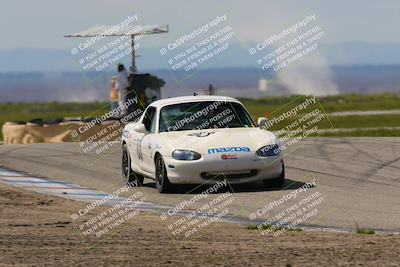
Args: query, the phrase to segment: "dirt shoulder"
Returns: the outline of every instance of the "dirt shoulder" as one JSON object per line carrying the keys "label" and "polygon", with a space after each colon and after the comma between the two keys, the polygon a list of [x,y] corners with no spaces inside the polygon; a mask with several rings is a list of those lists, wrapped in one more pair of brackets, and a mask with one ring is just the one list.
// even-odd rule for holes
{"label": "dirt shoulder", "polygon": [[396,266],[400,260],[399,248],[400,244],[400,236],[380,235],[361,235],[341,233],[307,232],[288,232],[276,237],[271,235],[264,237],[256,230],[250,230],[243,226],[223,223],[214,223],[188,238],[174,238],[168,230],[168,220],[163,222],[157,214],[146,212],[141,212],[133,218],[102,238],[94,241],[83,238],[71,220],[71,210],[82,208],[82,203],[39,194],[13,187],[0,184],[0,265],[49,266],[96,265],[162,266],[201,266],[205,265],[220,266],[314,266],[341,265]]}

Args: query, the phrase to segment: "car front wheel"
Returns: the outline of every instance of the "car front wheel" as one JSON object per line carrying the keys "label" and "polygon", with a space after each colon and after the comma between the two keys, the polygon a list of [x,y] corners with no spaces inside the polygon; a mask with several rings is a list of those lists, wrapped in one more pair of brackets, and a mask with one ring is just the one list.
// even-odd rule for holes
{"label": "car front wheel", "polygon": [[124,144],[122,148],[122,176],[124,184],[132,186],[142,186],[144,179],[144,177],[132,171],[131,166],[131,160],[129,152],[126,144]]}
{"label": "car front wheel", "polygon": [[155,162],[156,174],[155,181],[156,185],[156,189],[161,193],[171,192],[173,186],[170,182],[167,175],[166,167],[161,155],[157,155]]}

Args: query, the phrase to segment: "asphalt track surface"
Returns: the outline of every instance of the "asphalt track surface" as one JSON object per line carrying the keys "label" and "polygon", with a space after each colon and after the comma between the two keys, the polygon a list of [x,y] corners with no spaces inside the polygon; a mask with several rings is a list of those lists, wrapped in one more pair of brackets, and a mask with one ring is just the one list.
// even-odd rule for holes
{"label": "asphalt track surface", "polygon": [[[243,217],[247,217],[272,202],[285,198],[308,181],[315,180],[316,186],[297,194],[296,198],[290,199],[257,217],[257,219],[271,219],[278,213],[285,210],[308,196],[317,193],[324,198],[316,207],[318,212],[304,222],[314,226],[354,229],[356,226],[388,231],[400,232],[400,138],[312,138],[301,141],[292,151],[288,151],[285,156],[287,182],[283,188],[265,188],[259,184],[233,186],[234,200],[229,208],[231,214]],[[99,154],[82,152],[77,143],[55,143],[53,144],[9,145],[0,145],[0,166],[24,172],[40,177],[47,177],[57,180],[68,181],[87,187],[111,193],[122,186],[121,171],[121,152],[119,146]],[[183,201],[192,199],[197,193],[201,193],[205,188],[193,186],[179,186],[175,194],[159,194],[154,187],[154,181],[146,179],[144,186],[133,190],[142,190],[148,202],[170,206],[175,206]],[[225,190],[221,191],[195,203],[190,208],[196,208],[213,198],[220,196]]]}

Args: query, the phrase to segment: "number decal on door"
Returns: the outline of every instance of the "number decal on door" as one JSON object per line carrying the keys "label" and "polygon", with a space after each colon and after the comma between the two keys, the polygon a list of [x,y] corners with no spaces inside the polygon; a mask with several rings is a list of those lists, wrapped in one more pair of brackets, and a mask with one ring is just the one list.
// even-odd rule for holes
{"label": "number decal on door", "polygon": [[142,145],[143,138],[146,136],[143,136],[139,138],[137,142],[137,155],[139,159],[139,160],[143,161]]}

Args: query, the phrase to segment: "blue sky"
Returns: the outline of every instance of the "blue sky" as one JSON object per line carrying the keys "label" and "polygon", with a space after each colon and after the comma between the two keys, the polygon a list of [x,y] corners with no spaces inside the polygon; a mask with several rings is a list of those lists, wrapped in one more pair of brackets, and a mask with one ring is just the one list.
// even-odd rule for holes
{"label": "blue sky", "polygon": [[157,47],[198,26],[203,24],[217,15],[227,14],[230,24],[237,34],[237,40],[241,42],[258,42],[263,40],[268,36],[298,21],[307,15],[316,14],[318,24],[322,26],[326,34],[326,42],[331,43],[352,42],[357,41],[375,43],[387,43],[400,42],[400,1],[347,1],[343,0],[335,1],[290,1],[286,0],[274,1],[251,0],[245,1],[212,1],[208,0],[198,1],[179,1],[175,0],[165,1],[145,0],[147,1],[99,0],[61,1],[49,0],[25,1],[17,0],[2,0],[0,12],[1,38],[0,49],[21,48],[52,48],[56,49],[71,48],[71,42],[63,37],[64,34],[78,32],[96,25],[111,24],[117,23],[128,15],[138,14],[140,24],[169,24],[171,32],[165,35],[153,36],[145,45]]}

